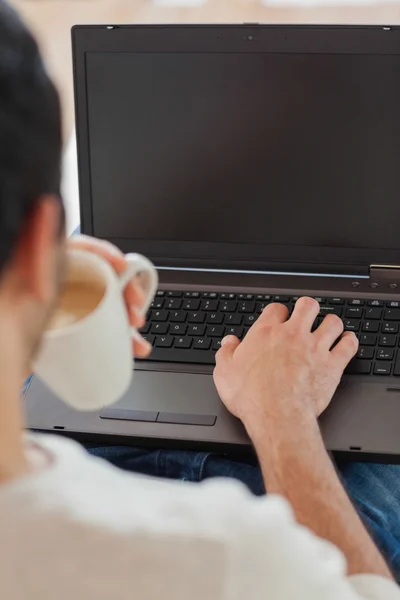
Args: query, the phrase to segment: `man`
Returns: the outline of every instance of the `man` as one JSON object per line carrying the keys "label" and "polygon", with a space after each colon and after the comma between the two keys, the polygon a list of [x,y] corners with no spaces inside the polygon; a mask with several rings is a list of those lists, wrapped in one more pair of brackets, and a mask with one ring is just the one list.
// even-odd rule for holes
{"label": "man", "polygon": [[[0,378],[0,597],[8,600],[95,599],[254,600],[258,599],[289,600],[399,600],[400,592],[387,565],[349,501],[323,445],[316,419],[329,403],[345,367],[357,350],[357,338],[346,332],[332,351],[332,343],[344,332],[340,320],[330,315],[313,335],[310,330],[319,308],[312,299],[300,299],[290,320],[284,305],[268,306],[243,343],[229,337],[218,354],[215,381],[223,402],[245,425],[257,451],[270,497],[255,498],[237,483],[221,480],[196,486],[124,473],[89,455],[73,443],[50,436],[25,436],[18,392],[55,303],[65,251],[62,210],[59,195],[61,141],[58,97],[44,70],[35,43],[13,12],[0,1]],[[84,246],[108,259],[118,271],[124,268],[124,258],[109,245],[80,238],[70,244]],[[126,304],[140,306],[141,292],[130,288]],[[142,323],[137,309],[130,309],[131,323]],[[144,356],[150,349],[142,342],[133,349]]]}

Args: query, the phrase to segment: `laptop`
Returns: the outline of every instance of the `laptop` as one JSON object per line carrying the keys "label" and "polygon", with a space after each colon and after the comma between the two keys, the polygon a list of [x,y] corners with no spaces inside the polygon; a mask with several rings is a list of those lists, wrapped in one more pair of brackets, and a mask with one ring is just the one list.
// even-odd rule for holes
{"label": "laptop", "polygon": [[355,459],[398,460],[400,449],[400,27],[267,26],[248,24],[225,26],[78,26],[72,32],[82,231],[114,243],[125,252],[138,251],[150,257],[160,270],[160,287],[142,334],[154,345],[151,358],[137,363],[131,389],[113,406],[96,413],[77,413],[57,399],[38,378],[33,378],[25,396],[29,428],[41,431],[55,431],[86,441],[243,451],[251,446],[243,426],[223,408],[211,379],[215,356],[224,335],[232,333],[242,339],[268,303],[278,301],[292,308],[299,295],[315,297],[322,307],[315,328],[328,313],[342,317],[346,330],[356,331],[360,341],[359,353],[349,366],[332,404],[320,420],[327,449]]}

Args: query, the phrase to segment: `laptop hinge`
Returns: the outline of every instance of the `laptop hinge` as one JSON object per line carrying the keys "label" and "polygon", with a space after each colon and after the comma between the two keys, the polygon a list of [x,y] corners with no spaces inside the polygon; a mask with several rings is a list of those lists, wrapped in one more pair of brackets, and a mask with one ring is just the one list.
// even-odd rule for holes
{"label": "laptop hinge", "polygon": [[399,286],[400,274],[400,265],[370,265],[370,277],[371,281],[383,282],[387,282],[390,288],[395,289]]}

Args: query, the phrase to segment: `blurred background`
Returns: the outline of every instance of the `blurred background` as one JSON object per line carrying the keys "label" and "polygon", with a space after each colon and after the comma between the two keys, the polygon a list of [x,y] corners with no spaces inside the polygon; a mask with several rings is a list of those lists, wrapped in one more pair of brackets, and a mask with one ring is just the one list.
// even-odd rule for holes
{"label": "blurred background", "polygon": [[12,4],[19,10],[36,33],[41,45],[50,70],[60,89],[64,111],[64,126],[65,140],[69,139],[73,126],[73,91],[70,40],[70,29],[72,25],[83,23],[167,23],[243,22],[286,23],[394,24],[400,23],[400,0],[11,0]]}

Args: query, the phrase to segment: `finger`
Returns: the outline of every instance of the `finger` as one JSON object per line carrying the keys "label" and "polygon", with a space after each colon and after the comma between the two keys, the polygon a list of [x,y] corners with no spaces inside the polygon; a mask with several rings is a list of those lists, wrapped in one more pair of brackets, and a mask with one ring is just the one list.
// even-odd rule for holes
{"label": "finger", "polygon": [[135,328],[138,329],[142,328],[145,324],[145,318],[143,314],[140,310],[140,309],[135,306],[129,306],[128,311],[130,325]]}
{"label": "finger", "polygon": [[143,339],[139,332],[134,328],[133,328],[131,332],[132,336],[133,348],[134,356],[140,358],[146,358],[152,352],[152,347],[150,343]]}
{"label": "finger", "polygon": [[347,367],[348,364],[351,360],[356,354],[358,350],[359,344],[358,340],[356,336],[353,332],[345,332],[339,342],[331,351],[332,356],[334,356],[338,363],[339,367],[343,370]]}
{"label": "finger", "polygon": [[311,332],[312,326],[320,311],[320,306],[318,302],[312,298],[308,297],[302,297],[296,302],[293,313],[289,321],[290,324],[298,328],[306,331]]}
{"label": "finger", "polygon": [[142,288],[137,284],[135,284],[135,280],[131,280],[133,281],[127,285],[124,291],[124,298],[127,306],[132,306],[136,307],[140,309],[144,306],[145,298],[145,294]]}
{"label": "finger", "polygon": [[265,308],[256,322],[251,329],[256,329],[260,325],[264,324],[272,325],[286,322],[288,318],[289,314],[289,310],[285,305],[278,303],[271,303]]}
{"label": "finger", "polygon": [[218,366],[223,365],[227,363],[232,359],[236,349],[241,344],[238,338],[234,336],[228,336],[223,339],[221,343],[221,347],[216,354],[216,363]]}
{"label": "finger", "polygon": [[322,323],[316,330],[313,334],[317,340],[319,345],[326,346],[329,350],[336,341],[342,334],[344,329],[344,325],[342,320],[337,316],[332,314],[328,314],[324,319]]}
{"label": "finger", "polygon": [[152,348],[151,344],[144,340],[140,341],[138,340],[134,340],[133,343],[133,348],[134,356],[138,358],[146,358],[151,354]]}

